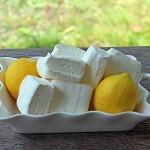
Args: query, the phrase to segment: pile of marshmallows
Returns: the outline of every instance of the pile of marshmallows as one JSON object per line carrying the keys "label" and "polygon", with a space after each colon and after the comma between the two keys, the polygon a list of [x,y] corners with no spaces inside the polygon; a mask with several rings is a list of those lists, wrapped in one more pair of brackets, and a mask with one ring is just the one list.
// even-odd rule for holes
{"label": "pile of marshmallows", "polygon": [[62,44],[57,44],[54,48],[51,54],[49,53],[44,57],[39,57],[37,60],[37,70],[41,78],[36,77],[29,75],[24,78],[20,86],[19,95],[17,99],[17,106],[20,112],[24,114],[37,114],[35,115],[47,114],[53,112],[59,112],[80,113],[88,111],[92,93],[98,84],[102,79],[104,77],[111,75],[115,73],[128,72],[131,76],[136,85],[138,83],[141,77],[141,63],[136,60],[133,56],[128,56],[117,50],[112,48],[108,51],[98,48],[93,45],[88,48],[87,51],[77,48],[69,46]]}

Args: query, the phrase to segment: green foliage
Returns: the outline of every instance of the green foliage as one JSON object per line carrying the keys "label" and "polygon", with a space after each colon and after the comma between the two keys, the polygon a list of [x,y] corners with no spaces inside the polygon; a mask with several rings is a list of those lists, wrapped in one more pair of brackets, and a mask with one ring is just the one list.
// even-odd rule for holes
{"label": "green foliage", "polygon": [[1,0],[0,11],[0,48],[22,48],[47,47],[51,47],[60,42],[83,47],[89,46],[92,42],[100,46],[121,46],[150,45],[150,35],[149,37],[150,29],[150,14],[149,10],[150,6],[150,0],[117,0],[113,1],[109,0],[46,0]]}

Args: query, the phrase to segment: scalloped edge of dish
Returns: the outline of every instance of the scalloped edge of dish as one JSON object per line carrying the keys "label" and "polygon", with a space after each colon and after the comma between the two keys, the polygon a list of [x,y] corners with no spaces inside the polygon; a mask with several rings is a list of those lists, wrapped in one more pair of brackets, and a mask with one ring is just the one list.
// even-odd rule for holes
{"label": "scalloped edge of dish", "polygon": [[[133,111],[119,113],[117,114],[113,114],[97,111],[90,111],[82,113],[78,113],[74,114],[75,113],[59,112],[54,112],[49,114],[41,115],[36,115],[28,114],[30,115],[20,114],[16,114],[11,116],[3,117],[0,118],[0,122],[8,123],[14,131],[18,132],[19,133],[49,133],[80,132],[85,132],[106,131],[117,131],[130,130],[135,127],[138,123],[142,121],[150,118],[150,111],[144,110],[143,112],[144,105],[143,105],[142,112],[131,112]],[[148,90],[143,87],[143,86],[139,84],[139,87],[144,98],[143,102],[146,102],[146,106],[147,104],[150,109],[150,105],[147,101],[148,96],[149,94]]]}

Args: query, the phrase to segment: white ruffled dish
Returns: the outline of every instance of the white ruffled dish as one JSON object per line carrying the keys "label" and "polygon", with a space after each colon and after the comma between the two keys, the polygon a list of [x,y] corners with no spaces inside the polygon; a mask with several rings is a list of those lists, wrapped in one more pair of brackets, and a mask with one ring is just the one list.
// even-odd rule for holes
{"label": "white ruffled dish", "polygon": [[[10,125],[11,128],[15,131],[19,133],[51,133],[74,132],[84,132],[107,131],[121,131],[130,130],[134,128],[138,123],[150,118],[150,104],[148,103],[149,99],[149,92],[143,87],[139,84],[139,101],[136,107],[136,112],[125,112],[117,114],[111,114],[95,111],[90,111],[83,113],[78,114],[68,113],[52,113],[45,115],[27,115],[19,114],[19,112],[14,102],[12,101],[11,107],[9,113],[7,110],[6,111],[4,106],[0,102],[0,122],[3,122]],[[3,80],[4,82],[4,75],[6,70],[7,69],[2,67],[1,66],[0,77],[1,82],[0,93],[0,100],[6,101],[5,105],[8,105],[10,99],[5,97],[8,97],[7,89],[6,89]],[[5,68],[9,64],[12,59],[13,58],[5,57],[6,61],[5,60],[6,64]],[[143,74],[143,79],[147,79],[150,80],[150,74]],[[134,57],[130,56],[132,59],[136,59]],[[0,58],[0,64],[2,63]]]}

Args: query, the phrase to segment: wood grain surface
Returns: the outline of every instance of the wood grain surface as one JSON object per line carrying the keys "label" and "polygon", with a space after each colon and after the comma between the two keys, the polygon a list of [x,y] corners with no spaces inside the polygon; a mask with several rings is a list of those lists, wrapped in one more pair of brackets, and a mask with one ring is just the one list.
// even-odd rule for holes
{"label": "wood grain surface", "polygon": [[[103,150],[107,149],[114,150],[150,150],[150,120],[148,120],[136,126],[137,127],[131,131],[123,132],[106,132],[84,133],[76,133],[54,134],[17,134],[13,131],[5,124],[0,123],[0,150],[39,150],[48,149],[48,150],[52,149],[57,150],[75,150],[73,149],[82,150],[98,150],[102,149]],[[150,47],[118,47],[118,49],[122,51],[126,54],[130,54],[135,56],[142,62],[143,68],[143,72],[150,73]],[[0,57],[8,56],[11,57],[22,57],[39,56],[43,56],[52,49],[32,49],[16,50],[8,49],[6,50],[0,50]],[[150,83],[147,81],[142,81],[142,83],[150,92]],[[104,48],[107,49],[109,48]]]}

